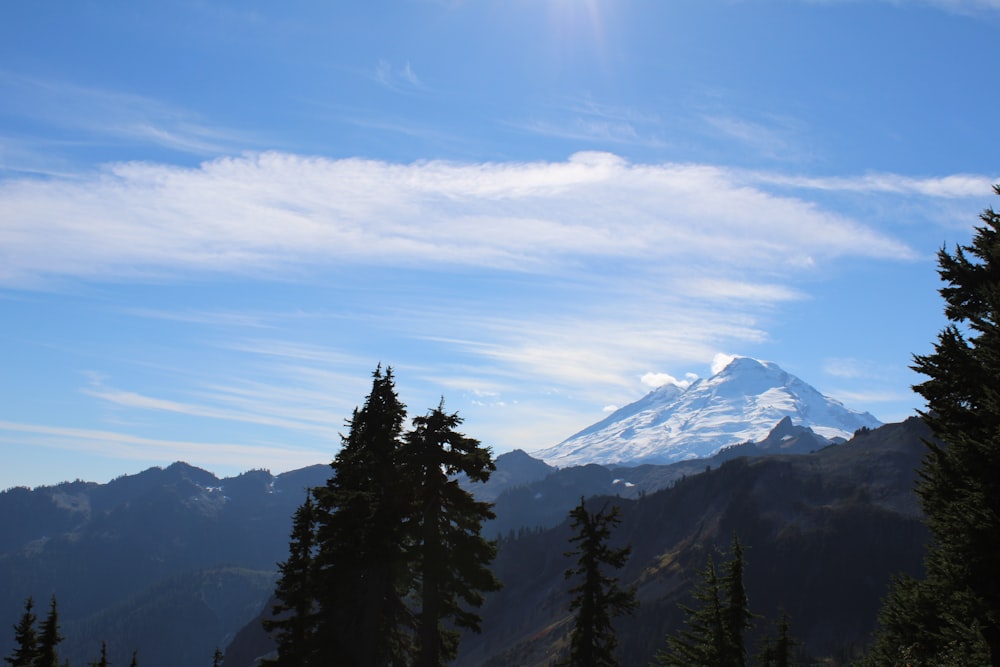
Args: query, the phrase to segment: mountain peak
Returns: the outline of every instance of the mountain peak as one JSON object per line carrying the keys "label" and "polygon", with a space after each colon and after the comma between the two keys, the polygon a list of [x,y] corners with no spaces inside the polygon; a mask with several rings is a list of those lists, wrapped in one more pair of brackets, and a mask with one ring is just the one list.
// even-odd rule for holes
{"label": "mountain peak", "polygon": [[532,454],[552,465],[668,463],[680,460],[710,456],[727,446],[766,439],[776,424],[788,420],[783,426],[805,426],[824,439],[849,438],[860,426],[875,427],[881,424],[872,414],[852,411],[771,362],[737,355],[709,378],[696,380],[687,389],[674,385],[664,385],[555,446]]}

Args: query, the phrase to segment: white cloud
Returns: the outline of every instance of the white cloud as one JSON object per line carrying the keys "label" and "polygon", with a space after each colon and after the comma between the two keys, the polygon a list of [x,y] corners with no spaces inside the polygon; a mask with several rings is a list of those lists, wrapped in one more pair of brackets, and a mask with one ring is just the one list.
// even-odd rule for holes
{"label": "white cloud", "polygon": [[[695,257],[711,257],[731,273],[845,256],[884,258],[912,257],[915,253],[903,243],[859,223],[800,200],[739,184],[725,169],[697,165],[631,164],[608,154],[579,154],[565,162],[462,164],[424,161],[407,165],[356,159],[335,160],[277,153],[211,160],[194,169],[143,163],[113,164],[104,170],[70,179],[13,178],[0,182],[0,204],[6,220],[0,231],[0,284],[22,284],[48,277],[111,279],[208,273],[290,274],[333,261],[401,265],[473,266],[544,273],[597,260],[667,265]],[[784,299],[790,294],[779,290],[771,295]]]}
{"label": "white cloud", "polygon": [[[0,435],[4,432],[17,433],[16,443],[122,458],[140,460],[158,459],[167,462],[196,459],[203,464],[221,464],[240,467],[244,469],[266,467],[278,470],[287,470],[314,464],[323,460],[324,452],[287,447],[252,445],[220,442],[171,440],[143,437],[115,431],[53,426],[0,421]],[[12,441],[9,437],[0,437],[4,441]]]}
{"label": "white cloud", "polygon": [[900,195],[916,195],[935,198],[960,198],[989,196],[993,192],[992,187],[998,177],[969,174],[957,174],[940,177],[931,177],[921,178],[889,173],[873,173],[860,176],[834,177],[791,176],[770,172],[755,172],[747,175],[749,180],[761,184],[772,184],[806,189]]}
{"label": "white cloud", "polygon": [[[734,300],[739,300],[757,303],[774,303],[799,300],[807,297],[804,293],[793,287],[777,284],[756,283],[745,281],[739,281],[721,278],[692,279],[687,284],[691,294],[713,299]],[[811,263],[809,258],[802,258],[802,263],[807,266]]]}
{"label": "white cloud", "polygon": [[691,379],[680,380],[667,373],[655,373],[652,372],[644,374],[641,378],[641,382],[645,385],[653,388],[657,388],[669,384],[683,388],[689,387],[691,383]]}
{"label": "white cloud", "polygon": [[658,116],[634,109],[599,103],[589,98],[567,100],[554,106],[547,117],[539,117],[526,121],[507,123],[513,128],[540,135],[574,140],[578,142],[594,142],[604,146],[611,144],[654,147],[663,146],[664,142],[658,136],[662,123]]}
{"label": "white cloud", "polygon": [[388,61],[384,59],[380,59],[375,66],[374,75],[375,80],[380,84],[388,88],[397,92],[407,88],[412,89],[419,89],[424,86],[408,61],[401,67],[395,67]]}
{"label": "white cloud", "polygon": [[411,85],[415,87],[422,87],[422,82],[413,70],[409,62],[407,62],[400,72],[401,76]]}
{"label": "white cloud", "polygon": [[[207,124],[196,114],[140,95],[75,84],[64,81],[35,78],[0,70],[0,94],[5,100],[6,111],[60,128],[84,131],[106,137],[162,147],[182,152],[203,155],[219,154],[236,145],[248,146],[248,138],[232,130]],[[28,155],[23,155],[18,162],[28,162]]]}
{"label": "white cloud", "polygon": [[852,358],[831,358],[824,361],[823,369],[825,373],[834,377],[849,379],[869,378],[878,377],[881,373],[880,368],[876,367],[872,362],[867,362]]}
{"label": "white cloud", "polygon": [[748,119],[719,114],[707,114],[702,117],[704,122],[717,133],[740,142],[751,149],[767,157],[788,160],[798,157],[801,149],[795,148],[801,141],[789,139],[796,133],[793,120],[770,118],[768,124],[753,121]]}
{"label": "white cloud", "polygon": [[720,372],[734,360],[738,355],[725,354],[720,352],[714,355],[711,365],[711,373],[714,375]]}
{"label": "white cloud", "polygon": [[[548,390],[568,392],[590,409],[637,400],[637,379],[650,369],[708,362],[719,349],[748,349],[769,341],[767,314],[788,302],[806,298],[803,277],[845,258],[899,261],[919,254],[899,240],[809,200],[772,193],[759,175],[694,164],[636,164],[607,153],[589,152],[558,162],[459,163],[430,161],[407,164],[268,153],[213,160],[192,168],[143,163],[114,164],[98,172],[43,179],[19,177],[0,180],[0,286],[34,286],[52,281],[199,280],[221,275],[289,279],[383,274],[388,270],[414,284],[420,302],[377,300],[365,312],[338,312],[338,317],[368,317],[375,326],[446,355],[448,362],[405,369],[407,375],[466,392],[498,414],[505,405],[504,430],[521,436],[510,420],[528,410],[516,400]],[[91,389],[102,404],[232,421],[264,420],[298,432],[337,427],[365,390],[334,392],[335,379],[317,375],[336,367],[343,377],[364,377],[374,362],[328,347],[277,339],[242,338],[217,344],[225,353],[248,354],[262,367],[226,385],[205,383],[184,395],[164,396],[132,387]],[[438,275],[496,276],[522,284],[529,297],[514,305],[498,303],[486,295],[420,289],[428,266]],[[244,330],[281,322],[274,313],[167,312],[162,309],[130,314]],[[344,404],[333,424],[321,417],[324,392]],[[960,181],[941,187],[921,186],[931,197],[962,189]],[[582,428],[568,411],[551,430]],[[254,376],[278,378],[265,384],[253,383]],[[645,386],[667,378],[650,373]],[[300,389],[281,399],[283,385]],[[337,266],[342,273],[325,275],[327,266]]]}

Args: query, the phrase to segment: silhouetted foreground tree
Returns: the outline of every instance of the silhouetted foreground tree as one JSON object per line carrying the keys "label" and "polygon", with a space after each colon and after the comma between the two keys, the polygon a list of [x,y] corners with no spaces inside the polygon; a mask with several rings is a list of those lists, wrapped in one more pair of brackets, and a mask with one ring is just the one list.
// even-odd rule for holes
{"label": "silhouetted foreground tree", "polygon": [[798,643],[791,637],[788,616],[783,611],[777,625],[777,636],[773,640],[769,637],[765,638],[762,649],[758,655],[756,664],[760,667],[791,667],[795,664],[794,659],[794,648]]}
{"label": "silhouetted foreground tree", "polygon": [[[714,557],[710,556],[693,594],[696,606],[681,605],[686,617],[686,628],[667,638],[668,649],[656,653],[656,664],[665,667],[688,667],[695,665],[706,667],[743,667],[747,664],[746,633],[753,625],[754,614],[750,610],[748,597],[744,585],[745,559],[740,541],[734,536],[730,557],[723,563],[721,576],[717,570]],[[758,656],[756,664],[769,667],[777,665],[785,667],[791,664],[791,650],[794,644],[789,634],[787,617],[783,615],[779,627],[779,637],[774,644],[768,642]]]}
{"label": "silhouetted foreground tree", "polygon": [[927,400],[921,416],[942,444],[930,441],[916,488],[932,535],[925,558],[926,577],[922,579],[903,578],[897,581],[880,614],[881,627],[867,662],[872,665],[1000,665],[1000,577],[996,576],[1000,547],[1000,317],[1000,214],[987,208],[970,245],[938,252],[939,273],[946,286],[940,289],[949,323],[939,334],[932,354],[914,356],[914,369],[928,378],[913,388]]}
{"label": "silhouetted foreground tree", "polygon": [[317,554],[315,558],[316,632],[315,657],[320,665],[402,665],[411,647],[412,613],[404,600],[411,575],[405,554],[406,520],[410,513],[411,490],[403,475],[401,463],[402,435],[406,412],[396,393],[391,368],[383,372],[376,369],[371,392],[361,409],[355,409],[341,447],[331,465],[333,472],[326,485],[316,490],[317,514]]}
{"label": "silhouetted foreground tree", "polygon": [[606,574],[605,569],[619,569],[624,566],[631,552],[631,547],[613,548],[609,546],[612,529],[620,523],[620,509],[613,506],[610,510],[588,511],[582,497],[580,504],[570,512],[571,527],[575,532],[569,541],[577,547],[564,555],[577,557],[576,566],[565,571],[566,578],[576,578],[579,582],[569,590],[572,596],[570,610],[574,612],[574,623],[570,638],[570,651],[569,666],[574,667],[610,667],[618,664],[614,654],[618,643],[611,619],[630,612],[637,606],[634,588],[623,589],[615,576]]}
{"label": "silhouetted foreground tree", "polygon": [[[59,628],[57,599],[54,594],[51,599],[49,610],[39,629],[35,627],[37,618],[34,612],[34,603],[31,597],[26,600],[24,611],[18,623],[14,625],[15,637],[15,648],[11,655],[4,658],[4,662],[12,667],[70,667],[69,661],[59,662],[57,647],[64,639]],[[109,667],[111,663],[108,657],[107,643],[102,640],[99,658],[86,663],[91,667]],[[221,666],[223,655],[217,648],[212,663],[217,667]],[[128,667],[139,667],[138,653],[133,651]]]}
{"label": "silhouetted foreground tree", "polygon": [[59,629],[57,603],[55,595],[51,597],[49,611],[41,626],[38,641],[38,654],[34,663],[34,667],[57,667],[59,663],[58,652],[57,648],[64,638],[60,633]]}
{"label": "silhouetted foreground tree", "polygon": [[105,641],[101,641],[101,651],[100,656],[97,660],[90,663],[90,667],[107,667],[111,664],[108,658],[107,653],[107,645]]}
{"label": "silhouetted foreground tree", "polygon": [[307,495],[305,502],[298,508],[294,516],[290,539],[289,558],[279,565],[279,577],[276,593],[277,602],[272,609],[273,618],[263,620],[264,628],[275,637],[279,657],[265,664],[285,667],[309,664],[309,653],[312,649],[311,634],[313,630],[314,595],[312,569],[315,544],[315,506],[311,495]]}
{"label": "silhouetted foreground tree", "polygon": [[481,537],[481,522],[493,517],[489,504],[478,502],[458,485],[455,475],[462,474],[475,481],[486,481],[494,467],[489,450],[455,430],[462,420],[440,408],[414,420],[413,430],[404,434],[405,405],[398,400],[391,368],[374,372],[371,392],[349,421],[349,431],[331,465],[333,472],[326,485],[314,490],[295,518],[288,559],[281,566],[274,615],[264,626],[277,637],[278,656],[271,664],[287,666],[353,665],[378,667],[409,664],[438,665],[456,656],[459,628],[479,630],[479,617],[469,609],[482,604],[482,593],[500,586],[487,567],[495,554],[495,544]]}
{"label": "silhouetted foreground tree", "polygon": [[490,503],[476,501],[472,495],[460,486],[456,475],[464,475],[472,481],[485,482],[495,468],[490,452],[477,441],[456,431],[462,420],[457,415],[444,412],[443,400],[439,407],[413,420],[413,429],[407,434],[404,455],[407,478],[414,487],[414,514],[410,518],[410,560],[415,564],[420,606],[417,616],[417,647],[415,665],[422,667],[436,667],[457,657],[459,631],[443,625],[446,621],[455,627],[480,631],[480,617],[469,609],[481,606],[484,600],[482,593],[500,589],[500,584],[488,566],[496,554],[496,545],[482,538],[480,530],[484,521],[495,518]]}
{"label": "silhouetted foreground tree", "polygon": [[24,611],[18,623],[14,626],[15,646],[13,653],[3,660],[12,667],[57,667],[59,664],[57,646],[64,639],[59,630],[57,602],[54,594],[51,599],[49,611],[40,628],[36,628],[37,617],[34,612],[33,598],[29,597],[25,602]]}
{"label": "silhouetted foreground tree", "polygon": [[25,602],[24,611],[19,621],[14,627],[14,635],[15,647],[13,653],[5,658],[5,662],[14,667],[31,667],[38,656],[38,641],[37,632],[35,627],[36,617],[33,610],[34,606],[33,598],[29,597]]}

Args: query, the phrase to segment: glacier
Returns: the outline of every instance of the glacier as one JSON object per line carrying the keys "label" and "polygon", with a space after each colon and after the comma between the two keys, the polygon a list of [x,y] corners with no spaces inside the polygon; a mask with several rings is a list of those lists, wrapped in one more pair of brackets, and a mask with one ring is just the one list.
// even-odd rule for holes
{"label": "glacier", "polygon": [[710,457],[726,446],[764,439],[780,420],[787,417],[796,425],[809,427],[818,435],[832,442],[850,438],[859,427],[875,428],[883,424],[870,413],[852,410],[780,368],[776,363],[738,355],[712,377],[697,380],[685,388],[672,384],[664,385],[554,446],[532,452],[533,456],[553,466],[563,467],[596,463],[603,465],[636,465],[646,463],[669,463],[686,459]]}

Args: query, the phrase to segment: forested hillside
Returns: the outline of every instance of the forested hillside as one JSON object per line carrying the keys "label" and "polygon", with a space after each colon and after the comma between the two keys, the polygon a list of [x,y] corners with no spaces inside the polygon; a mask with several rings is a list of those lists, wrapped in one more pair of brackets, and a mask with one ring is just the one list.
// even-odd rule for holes
{"label": "forested hillside", "polygon": [[[807,652],[843,664],[871,642],[879,607],[894,573],[920,573],[922,552],[927,534],[913,490],[915,473],[925,449],[922,440],[929,433],[918,418],[860,433],[850,441],[812,454],[741,457],[713,465],[702,462],[699,475],[681,476],[674,487],[628,499],[612,495],[592,497],[589,508],[620,506],[622,522],[613,535],[613,544],[633,546],[632,555],[619,577],[626,584],[636,584],[640,604],[635,614],[617,621],[623,665],[647,664],[684,620],[679,602],[690,602],[689,593],[709,554],[727,549],[735,534],[746,547],[746,583],[753,611],[775,620],[784,609],[791,619],[791,630]],[[488,597],[482,610],[483,634],[466,633],[456,665],[546,665],[566,647],[570,628],[569,587],[563,575],[571,563],[565,555],[571,534],[567,510],[557,527],[524,529],[502,539],[493,569],[505,587]],[[249,624],[227,651],[227,667],[248,667],[270,647],[257,619]],[[568,488],[566,496],[585,487],[569,485],[566,475],[552,474],[547,480],[531,483],[525,489]],[[612,471],[579,469],[571,479],[592,478],[603,484],[613,481]],[[763,621],[748,635],[753,643],[772,627]],[[507,492],[526,497],[517,487]]]}

